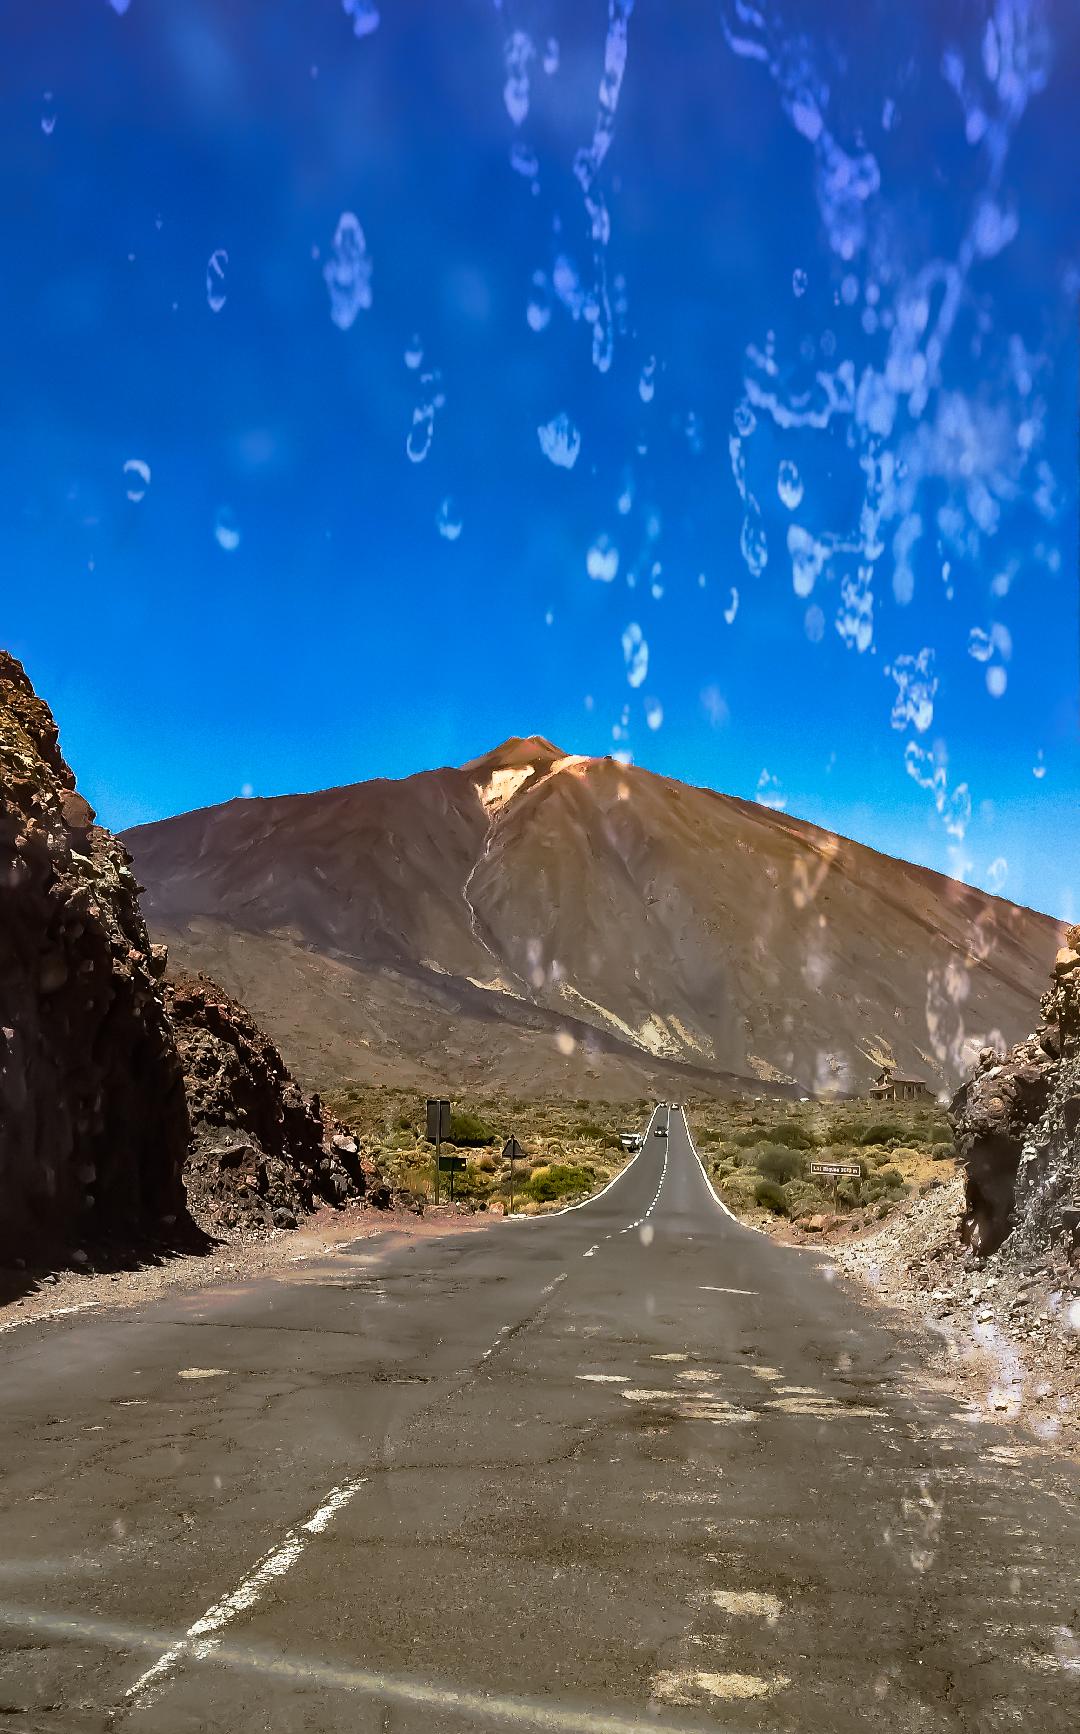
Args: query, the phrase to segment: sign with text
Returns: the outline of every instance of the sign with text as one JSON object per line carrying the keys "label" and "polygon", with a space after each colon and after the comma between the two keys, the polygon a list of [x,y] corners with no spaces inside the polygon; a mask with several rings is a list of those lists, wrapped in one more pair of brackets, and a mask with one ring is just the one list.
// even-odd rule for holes
{"label": "sign with text", "polygon": [[443,1173],[452,1173],[462,1171],[466,1166],[466,1158],[455,1155],[439,1155],[438,1162],[439,1171]]}
{"label": "sign with text", "polygon": [[451,1106],[449,1099],[428,1099],[426,1106],[426,1138],[434,1144],[449,1138]]}
{"label": "sign with text", "polygon": [[862,1178],[862,1170],[860,1166],[855,1164],[820,1162],[811,1162],[809,1166],[810,1174],[818,1174],[834,1178],[841,1177]]}

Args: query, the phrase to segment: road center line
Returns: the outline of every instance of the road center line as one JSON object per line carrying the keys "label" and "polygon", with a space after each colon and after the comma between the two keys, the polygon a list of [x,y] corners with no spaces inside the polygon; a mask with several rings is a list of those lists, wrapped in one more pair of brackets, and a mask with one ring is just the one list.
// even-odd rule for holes
{"label": "road center line", "polygon": [[714,1292],[726,1294],[749,1296],[754,1296],[759,1292],[750,1290],[712,1285],[699,1285],[702,1292]]}
{"label": "road center line", "polygon": [[309,1538],[322,1533],[336,1514],[348,1504],[368,1477],[360,1477],[335,1487],[312,1516],[296,1528],[288,1530],[283,1541],[266,1553],[229,1593],[213,1604],[187,1630],[183,1638],[166,1649],[164,1653],[124,1694],[133,1707],[139,1707],[155,1689],[163,1683],[186,1656],[203,1659],[219,1646],[214,1636],[240,1614],[255,1606],[269,1583],[286,1575],[306,1548]]}

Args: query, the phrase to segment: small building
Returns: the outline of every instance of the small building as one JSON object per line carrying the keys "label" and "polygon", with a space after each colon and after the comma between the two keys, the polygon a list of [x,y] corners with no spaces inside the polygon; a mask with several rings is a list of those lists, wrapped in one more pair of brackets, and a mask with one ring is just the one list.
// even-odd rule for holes
{"label": "small building", "polygon": [[886,1068],[882,1070],[869,1093],[871,1098],[881,1101],[898,1101],[905,1100],[932,1101],[935,1097],[923,1080],[901,1077]]}

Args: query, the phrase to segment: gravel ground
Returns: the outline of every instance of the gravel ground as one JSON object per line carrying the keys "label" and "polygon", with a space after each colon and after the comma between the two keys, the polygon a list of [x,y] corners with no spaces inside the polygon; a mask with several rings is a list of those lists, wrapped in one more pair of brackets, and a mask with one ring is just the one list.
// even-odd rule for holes
{"label": "gravel ground", "polygon": [[952,1388],[961,1388],[982,1413],[1019,1422],[1042,1440],[1074,1453],[1080,1451],[1080,1271],[1065,1279],[1045,1261],[1017,1267],[1001,1254],[981,1261],[961,1249],[956,1232],[963,1202],[963,1178],[959,1175],[946,1186],[916,1201],[861,1238],[822,1246],[839,1268],[886,1305],[917,1316],[941,1341],[941,1372]]}

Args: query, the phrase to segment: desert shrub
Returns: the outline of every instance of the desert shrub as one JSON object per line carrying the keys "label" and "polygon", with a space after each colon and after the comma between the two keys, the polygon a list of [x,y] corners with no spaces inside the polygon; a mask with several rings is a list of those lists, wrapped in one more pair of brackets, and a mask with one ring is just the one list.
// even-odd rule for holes
{"label": "desert shrub", "polygon": [[734,1139],[735,1144],[743,1148],[749,1148],[758,1143],[768,1141],[770,1136],[768,1128],[761,1126],[749,1128],[737,1134]]}
{"label": "desert shrub", "polygon": [[876,1217],[880,1220],[888,1216],[892,1210],[892,1205],[887,1199],[883,1199],[878,1204],[875,1213]]}
{"label": "desert shrub", "polygon": [[415,1129],[414,1118],[408,1113],[402,1113],[397,1116],[396,1123],[396,1130],[414,1133]]}
{"label": "desert shrub", "polygon": [[930,1136],[930,1142],[934,1147],[943,1146],[953,1147],[954,1143],[953,1133],[946,1127],[936,1127]]}
{"label": "desert shrub", "polygon": [[565,1196],[569,1196],[590,1190],[593,1183],[593,1173],[587,1166],[565,1163],[556,1163],[536,1170],[521,1190],[538,1203],[549,1202]]}
{"label": "desert shrub", "polygon": [[754,1195],[755,1203],[777,1215],[789,1215],[788,1200],[784,1188],[771,1180],[763,1179],[755,1186]]}
{"label": "desert shrub", "polygon": [[599,1140],[607,1139],[607,1129],[596,1121],[587,1120],[579,1123],[576,1128],[576,1135],[582,1139]]}
{"label": "desert shrub", "polygon": [[896,1121],[878,1121],[872,1123],[863,1131],[859,1141],[863,1145],[884,1144],[894,1141],[902,1140],[905,1134],[905,1128]]}
{"label": "desert shrub", "polygon": [[497,1142],[498,1135],[478,1114],[465,1110],[451,1112],[449,1142],[462,1147],[479,1147]]}
{"label": "desert shrub", "polygon": [[931,1147],[931,1159],[936,1162],[950,1160],[955,1154],[955,1148],[951,1140],[948,1144],[936,1143]]}
{"label": "desert shrub", "polygon": [[902,1174],[894,1167],[886,1167],[878,1171],[876,1178],[884,1188],[894,1191],[905,1191],[906,1187]]}
{"label": "desert shrub", "polygon": [[488,1153],[479,1159],[476,1166],[479,1171],[488,1174],[494,1173],[497,1169],[498,1161],[494,1154]]}
{"label": "desert shrub", "polygon": [[771,1143],[797,1150],[811,1150],[817,1148],[817,1140],[807,1128],[795,1121],[791,1121],[772,1127],[767,1134]]}
{"label": "desert shrub", "polygon": [[819,1188],[804,1179],[793,1179],[784,1188],[790,1215],[813,1213],[821,1210],[826,1202]]}
{"label": "desert shrub", "polygon": [[768,1146],[757,1151],[755,1155],[755,1165],[762,1176],[776,1184],[781,1185],[797,1177],[801,1177],[805,1169],[805,1158],[800,1152],[780,1146]]}

